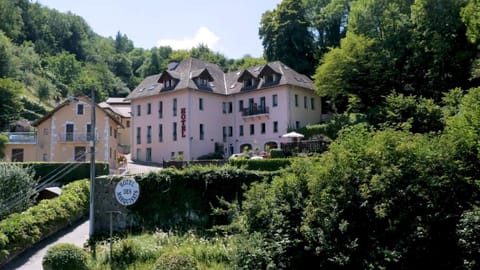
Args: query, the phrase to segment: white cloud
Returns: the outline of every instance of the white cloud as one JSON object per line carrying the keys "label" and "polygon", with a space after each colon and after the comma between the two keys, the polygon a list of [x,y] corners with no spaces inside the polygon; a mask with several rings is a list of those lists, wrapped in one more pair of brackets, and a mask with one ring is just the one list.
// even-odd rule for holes
{"label": "white cloud", "polygon": [[202,25],[197,31],[193,37],[189,38],[189,37],[181,39],[163,39],[158,41],[158,46],[168,46],[173,47],[171,48],[175,50],[184,49],[190,49],[199,45],[200,44],[204,44],[208,46],[211,50],[216,51],[222,48],[218,41],[221,39],[206,27]]}

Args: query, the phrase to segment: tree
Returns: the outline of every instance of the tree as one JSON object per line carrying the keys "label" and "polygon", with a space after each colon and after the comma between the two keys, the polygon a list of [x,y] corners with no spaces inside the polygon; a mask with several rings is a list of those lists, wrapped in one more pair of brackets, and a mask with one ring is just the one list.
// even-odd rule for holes
{"label": "tree", "polygon": [[10,77],[14,77],[15,74],[17,70],[17,63],[15,57],[14,58],[13,46],[10,40],[0,31],[0,78]]}
{"label": "tree", "polygon": [[412,86],[418,94],[438,100],[442,97],[442,93],[456,87],[468,87],[471,67],[476,55],[477,46],[469,42],[467,38],[467,29],[461,18],[461,11],[465,6],[466,1],[460,0],[418,0],[411,6],[412,38],[410,44],[412,51],[412,55],[407,62],[408,72],[413,78]]}
{"label": "tree", "polygon": [[275,10],[265,12],[262,16],[259,33],[264,49],[264,56],[267,61],[274,61],[279,60],[292,68],[298,72],[309,75],[313,74],[315,66],[314,54],[314,41],[312,35],[309,31],[309,24],[306,19],[305,11],[301,1],[291,0],[283,0]]}
{"label": "tree", "polygon": [[124,34],[122,35],[119,30],[115,38],[115,49],[116,53],[128,53],[134,49],[134,46],[132,41]]}
{"label": "tree", "polygon": [[4,32],[6,36],[13,40],[17,40],[22,36],[23,21],[21,15],[21,8],[17,7],[15,1],[7,0],[0,0],[0,31]]}
{"label": "tree", "polygon": [[0,78],[0,100],[2,101],[0,104],[0,130],[7,130],[11,122],[20,118],[20,113],[22,112],[23,108],[20,98],[24,90],[24,86],[20,83],[16,82],[11,79],[7,78],[4,79]]}
{"label": "tree", "polygon": [[351,3],[357,0],[303,0],[305,8],[307,21],[308,21],[313,30],[313,36],[315,40],[318,51],[315,51],[315,59],[321,59],[324,53],[328,52],[329,48],[334,48],[340,46],[340,40],[345,36],[347,29],[347,22],[349,15]]}

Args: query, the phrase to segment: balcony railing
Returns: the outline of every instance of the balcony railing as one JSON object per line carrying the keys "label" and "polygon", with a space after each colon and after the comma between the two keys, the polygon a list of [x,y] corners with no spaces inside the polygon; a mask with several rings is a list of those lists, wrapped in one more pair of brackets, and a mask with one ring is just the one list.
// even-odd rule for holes
{"label": "balcony railing", "polygon": [[264,114],[269,114],[269,107],[267,106],[262,106],[258,107],[251,107],[244,109],[242,109],[242,116],[250,116]]}
{"label": "balcony railing", "polygon": [[[60,134],[60,141],[63,142],[88,142],[92,140],[92,134],[88,133],[82,133],[66,132],[68,133],[64,133]],[[98,136],[96,133],[96,137],[95,141],[98,141]]]}
{"label": "balcony railing", "polygon": [[35,132],[11,132],[7,133],[3,133],[4,135],[8,137],[8,143],[15,144],[36,144],[37,142],[37,133]]}

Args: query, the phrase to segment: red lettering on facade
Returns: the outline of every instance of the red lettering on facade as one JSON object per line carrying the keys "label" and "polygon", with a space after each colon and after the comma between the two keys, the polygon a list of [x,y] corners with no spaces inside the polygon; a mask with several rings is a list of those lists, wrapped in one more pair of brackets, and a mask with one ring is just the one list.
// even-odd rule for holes
{"label": "red lettering on facade", "polygon": [[181,108],[181,135],[182,137],[186,137],[186,108]]}

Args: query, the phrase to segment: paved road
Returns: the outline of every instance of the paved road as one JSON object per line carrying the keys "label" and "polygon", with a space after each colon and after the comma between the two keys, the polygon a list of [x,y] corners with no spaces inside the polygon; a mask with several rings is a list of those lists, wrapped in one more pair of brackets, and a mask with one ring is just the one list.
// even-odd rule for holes
{"label": "paved road", "polygon": [[87,241],[89,233],[89,224],[88,220],[83,219],[45,239],[33,247],[24,252],[2,268],[2,270],[42,270],[42,259],[49,247],[57,243],[71,243],[83,248],[83,244]]}

